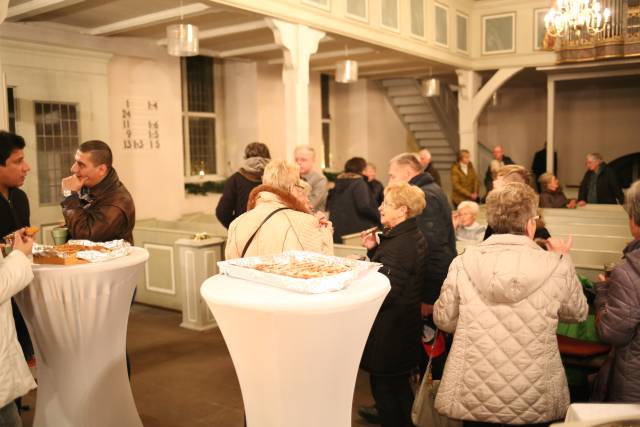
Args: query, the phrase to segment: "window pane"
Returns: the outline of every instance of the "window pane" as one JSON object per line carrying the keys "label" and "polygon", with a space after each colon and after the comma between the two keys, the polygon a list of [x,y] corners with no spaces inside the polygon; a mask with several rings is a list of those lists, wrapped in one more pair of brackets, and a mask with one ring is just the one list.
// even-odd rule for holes
{"label": "window pane", "polygon": [[347,0],[347,12],[352,15],[366,19],[367,17],[367,0]]}
{"label": "window pane", "polygon": [[381,16],[382,24],[387,27],[397,29],[399,28],[398,17],[398,0],[381,0]]}
{"label": "window pane", "polygon": [[[63,177],[68,175],[68,171],[72,164],[74,155],[79,142],[77,134],[78,124],[76,120],[76,105],[72,104],[48,103],[35,102],[35,109],[36,139],[38,171],[39,200],[41,204],[48,204],[57,203],[61,197],[60,182]],[[62,120],[63,115],[73,117],[73,120]],[[70,133],[71,125],[76,132]]]}
{"label": "window pane", "polygon": [[411,0],[411,30],[412,34],[422,37],[424,37],[424,0]]}
{"label": "window pane", "polygon": [[441,7],[437,6],[435,8],[435,27],[436,33],[435,38],[436,42],[444,45],[448,45],[448,35],[447,10]]}
{"label": "window pane", "polygon": [[188,128],[189,154],[191,162],[191,168],[190,175],[197,175],[202,174],[207,175],[216,173],[215,135],[215,119],[211,118],[188,117]]}
{"label": "window pane", "polygon": [[188,111],[193,112],[214,112],[214,96],[213,73],[213,59],[208,57],[198,56],[184,58],[186,62],[187,86],[187,99]]}
{"label": "window pane", "polygon": [[331,166],[330,161],[330,123],[322,123],[322,133],[324,152],[324,163],[325,167],[329,168]]}
{"label": "window pane", "polygon": [[330,76],[323,74],[321,76],[321,99],[322,119],[326,119],[330,118],[329,103]]}
{"label": "window pane", "polygon": [[457,48],[462,51],[467,51],[467,18],[457,14]]}

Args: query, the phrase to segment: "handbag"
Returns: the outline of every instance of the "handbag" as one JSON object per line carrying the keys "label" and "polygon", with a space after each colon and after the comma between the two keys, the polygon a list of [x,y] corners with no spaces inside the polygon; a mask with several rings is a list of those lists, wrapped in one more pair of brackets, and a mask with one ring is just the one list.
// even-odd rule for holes
{"label": "handbag", "polygon": [[[432,379],[431,372],[432,368],[433,354],[430,354],[427,367],[421,383],[413,403],[411,416],[413,424],[417,427],[462,427],[462,421],[450,419],[450,418],[437,412],[435,408],[435,400],[440,381]],[[440,331],[436,330],[436,339],[439,332]]]}
{"label": "handbag", "polygon": [[241,258],[245,258],[244,257],[250,245],[254,239],[256,235],[261,228],[272,216],[281,211],[288,209],[290,209],[286,207],[282,207],[274,210],[261,222],[257,228],[250,237],[246,243],[241,253]]}

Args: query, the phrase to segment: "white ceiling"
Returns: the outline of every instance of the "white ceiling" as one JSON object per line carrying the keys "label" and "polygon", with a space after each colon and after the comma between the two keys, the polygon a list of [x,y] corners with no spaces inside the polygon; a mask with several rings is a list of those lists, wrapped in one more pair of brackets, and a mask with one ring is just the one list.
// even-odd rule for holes
{"label": "white ceiling", "polygon": [[[180,22],[180,12],[184,15],[183,22],[198,25],[200,33],[200,45],[202,54],[223,58],[243,58],[268,61],[273,64],[282,63],[282,51],[275,43],[273,35],[262,16],[216,4],[208,0],[183,0],[181,9],[179,0],[10,0],[7,21],[22,22],[28,25],[50,26],[58,29],[101,37],[130,37],[150,39],[162,45],[168,24]],[[337,59],[344,56],[344,50],[348,48],[350,58],[358,60],[360,64],[360,74],[364,76],[383,77],[402,75],[425,75],[431,73],[444,73],[452,71],[449,67],[395,51],[334,35],[328,35],[320,44],[317,54],[311,58],[311,69],[332,74]]]}

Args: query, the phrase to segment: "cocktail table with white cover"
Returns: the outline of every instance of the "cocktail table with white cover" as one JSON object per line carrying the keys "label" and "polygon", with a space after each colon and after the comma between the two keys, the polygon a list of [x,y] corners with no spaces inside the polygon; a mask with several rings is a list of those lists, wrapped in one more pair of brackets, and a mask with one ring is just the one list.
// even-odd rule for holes
{"label": "cocktail table with white cover", "polygon": [[248,427],[345,427],[351,425],[352,401],[359,364],[367,337],[377,313],[390,288],[388,279],[380,273],[371,272],[340,291],[313,295],[297,293],[278,288],[221,275],[213,276],[203,283],[201,293],[218,323],[232,358],[242,391]]}
{"label": "cocktail table with white cover", "polygon": [[34,281],[15,297],[27,324],[36,352],[38,387],[34,427],[134,427],[142,426],[133,398],[127,375],[125,355],[127,325],[132,297],[137,280],[148,258],[148,251],[133,246],[131,253],[124,257],[103,262],[68,266],[33,265]]}

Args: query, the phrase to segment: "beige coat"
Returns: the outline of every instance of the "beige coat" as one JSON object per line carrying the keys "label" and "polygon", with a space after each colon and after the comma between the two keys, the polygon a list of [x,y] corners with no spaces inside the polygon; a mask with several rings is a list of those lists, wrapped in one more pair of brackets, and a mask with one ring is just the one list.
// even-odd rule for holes
{"label": "beige coat", "polygon": [[11,297],[19,292],[31,282],[33,278],[30,261],[21,251],[14,251],[5,258],[0,261],[0,408],[6,405],[18,397],[25,395],[32,389],[37,387],[25,361],[23,353],[17,339],[12,312]]}
{"label": "beige coat", "polygon": [[476,247],[470,247],[453,261],[434,309],[434,319],[439,328],[448,332],[456,332],[435,403],[436,409],[452,418],[504,424],[526,424],[547,422],[564,418],[570,401],[567,383],[557,344],[556,330],[559,319],[570,322],[585,321],[588,311],[587,303],[570,258],[543,250],[527,237],[498,233]]}
{"label": "beige coat", "polygon": [[[321,227],[317,218],[310,214],[296,210],[295,204],[283,199],[271,191],[258,191],[257,194],[253,193],[255,200],[255,207],[234,220],[229,226],[228,237],[225,252],[226,259],[239,258],[246,243],[250,237],[268,215],[275,210],[282,207],[291,208],[277,213],[261,227],[244,256],[261,256],[281,253],[288,250],[301,250],[333,255],[333,241],[331,228]],[[264,186],[255,188],[261,190]],[[252,200],[248,203],[251,207]]]}

